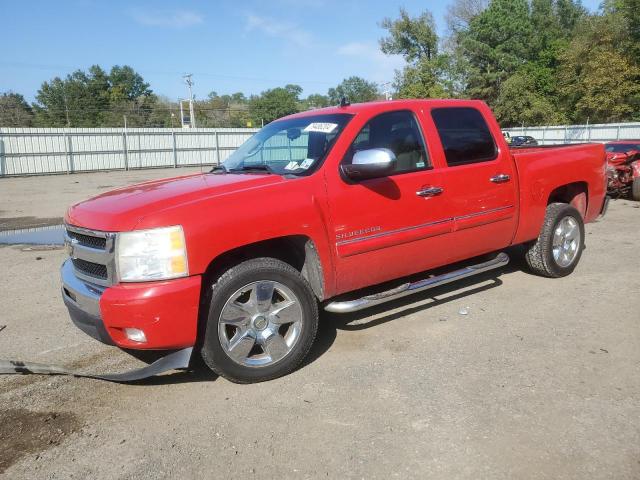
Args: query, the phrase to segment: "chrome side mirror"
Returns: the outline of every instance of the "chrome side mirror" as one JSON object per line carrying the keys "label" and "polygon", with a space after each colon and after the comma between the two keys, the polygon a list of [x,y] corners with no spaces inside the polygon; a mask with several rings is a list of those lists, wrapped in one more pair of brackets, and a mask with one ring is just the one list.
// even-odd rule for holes
{"label": "chrome side mirror", "polygon": [[362,150],[355,153],[351,164],[346,164],[342,166],[343,173],[349,178],[355,180],[361,180],[388,176],[395,170],[397,161],[394,153],[390,150],[386,148],[371,148],[373,149]]}

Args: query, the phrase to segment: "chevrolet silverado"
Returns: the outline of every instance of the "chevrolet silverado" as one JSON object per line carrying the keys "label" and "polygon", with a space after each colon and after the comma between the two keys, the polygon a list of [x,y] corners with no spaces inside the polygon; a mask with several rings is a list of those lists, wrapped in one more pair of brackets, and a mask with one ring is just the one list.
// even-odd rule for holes
{"label": "chevrolet silverado", "polygon": [[[66,241],[71,257],[61,266],[63,298],[74,324],[97,339],[122,348],[169,350],[193,347],[212,370],[233,381],[245,383],[268,380],[291,372],[305,359],[316,336],[320,307],[331,312],[351,312],[506,265],[509,259],[504,249],[523,244],[527,263],[533,273],[554,278],[566,276],[576,268],[584,247],[584,225],[603,213],[606,201],[605,146],[588,144],[547,147],[509,148],[487,104],[479,101],[451,100],[401,100],[339,106],[294,114],[268,124],[210,172],[138,184],[107,192],[72,206],[65,215]],[[431,276],[427,271],[481,256],[482,261]],[[423,280],[400,280],[424,271]]]}

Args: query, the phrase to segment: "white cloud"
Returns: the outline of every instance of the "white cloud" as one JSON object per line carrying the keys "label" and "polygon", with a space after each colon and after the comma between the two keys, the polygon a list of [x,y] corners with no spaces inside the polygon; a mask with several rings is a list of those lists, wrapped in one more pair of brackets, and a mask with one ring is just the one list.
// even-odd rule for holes
{"label": "white cloud", "polygon": [[130,16],[139,24],[147,26],[151,26],[177,28],[184,28],[203,23],[204,19],[203,15],[193,11],[185,10],[161,11],[149,11],[137,9],[130,12]]}
{"label": "white cloud", "polygon": [[363,66],[367,66],[372,69],[369,75],[373,80],[380,82],[393,81],[395,70],[402,68],[405,63],[403,58],[398,55],[386,55],[380,49],[378,44],[371,42],[351,42],[340,46],[337,50],[338,55],[349,57]]}
{"label": "white cloud", "polygon": [[310,33],[300,28],[294,24],[282,21],[275,20],[271,18],[251,14],[246,16],[246,29],[249,31],[259,31],[269,36],[284,39],[293,43],[299,46],[307,46],[311,43],[312,37]]}

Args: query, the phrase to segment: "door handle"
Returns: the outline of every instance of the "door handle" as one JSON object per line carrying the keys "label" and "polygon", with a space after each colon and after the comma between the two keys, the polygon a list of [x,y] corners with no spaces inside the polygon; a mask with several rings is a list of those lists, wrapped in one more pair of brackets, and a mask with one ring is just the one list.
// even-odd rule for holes
{"label": "door handle", "polygon": [[510,180],[510,176],[506,174],[498,174],[490,178],[490,181],[494,183],[504,183],[509,181]]}
{"label": "door handle", "polygon": [[420,190],[416,192],[416,195],[423,197],[431,197],[436,196],[441,194],[444,190],[442,187],[433,186],[431,187],[425,187]]}

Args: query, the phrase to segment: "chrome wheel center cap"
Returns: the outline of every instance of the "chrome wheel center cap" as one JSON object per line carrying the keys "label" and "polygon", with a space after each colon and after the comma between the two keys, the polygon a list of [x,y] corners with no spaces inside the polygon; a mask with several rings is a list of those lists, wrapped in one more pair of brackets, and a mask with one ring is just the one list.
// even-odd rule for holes
{"label": "chrome wheel center cap", "polygon": [[263,330],[268,326],[268,322],[267,318],[262,315],[257,315],[253,320],[253,327],[257,330]]}

